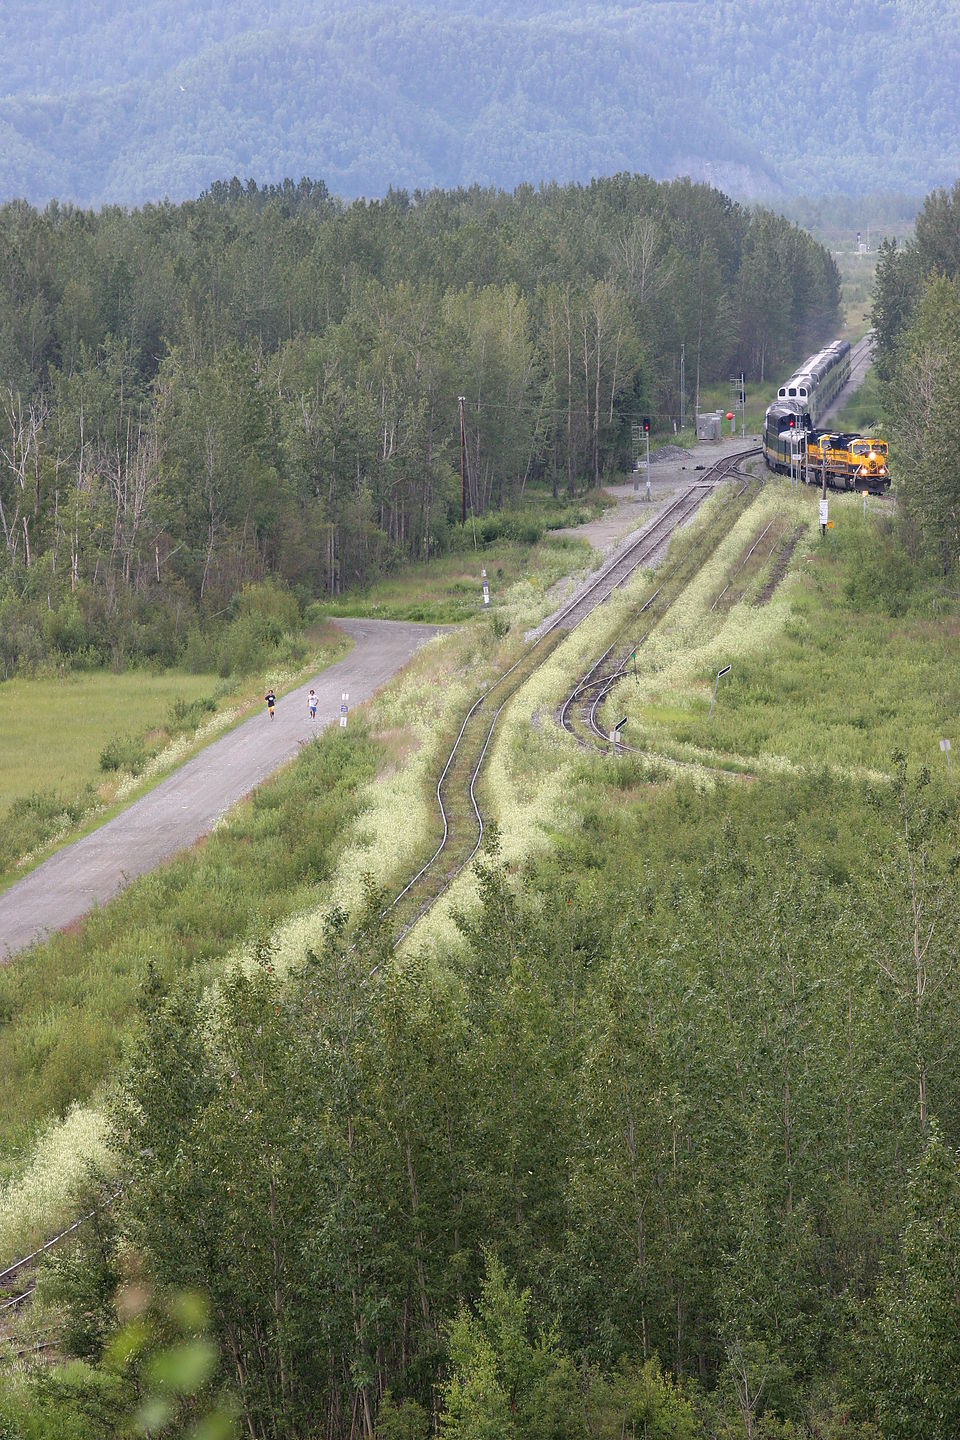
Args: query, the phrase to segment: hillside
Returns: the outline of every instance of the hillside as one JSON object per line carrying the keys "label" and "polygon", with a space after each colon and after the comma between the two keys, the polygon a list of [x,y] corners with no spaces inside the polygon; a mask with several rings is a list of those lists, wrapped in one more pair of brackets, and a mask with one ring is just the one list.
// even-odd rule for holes
{"label": "hillside", "polygon": [[[84,1363],[0,1371],[0,1434],[54,1440],[130,1433],[129,1416],[166,1402],[175,1440],[218,1434],[310,1440],[322,1415],[329,1440],[616,1440],[645,1431],[649,1440],[951,1440],[959,1431],[955,1283],[960,1245],[960,1095],[954,1045],[960,1005],[953,785],[936,743],[956,731],[956,604],[898,547],[886,502],[835,496],[831,540],[819,537],[816,494],[775,479],[710,501],[653,577],[644,569],[540,659],[502,713],[476,787],[488,845],[399,949],[377,911],[439,843],[435,781],[474,694],[522,654],[522,633],[551,604],[537,565],[495,593],[494,612],[423,649],[406,674],[300,756],[200,846],[0,974],[0,1265],[78,1211],[74,1185],[94,1160],[112,1205],[38,1276],[39,1313],[23,1313],[11,1338],[22,1354],[38,1333]],[[556,708],[601,653],[635,649],[601,719],[627,714],[627,743],[616,757],[559,729]],[[916,904],[929,918],[919,998],[913,941]],[[722,662],[731,667],[713,707],[712,684]]]}
{"label": "hillside", "polygon": [[587,179],[630,169],[706,180],[736,195],[770,197],[843,188],[854,193],[894,186],[918,192],[952,179],[960,167],[955,78],[960,64],[956,0],[806,1],[798,6],[666,1],[644,5],[440,5],[423,0],[352,7],[341,0],[279,1],[265,13],[245,0],[219,5],[201,0],[186,14],[171,0],[45,5],[40,13],[25,0],[13,0],[0,15],[4,68],[0,84],[0,198],[67,199],[83,205],[184,197],[233,174],[269,182],[309,173],[345,197],[382,194],[392,185],[406,188]]}

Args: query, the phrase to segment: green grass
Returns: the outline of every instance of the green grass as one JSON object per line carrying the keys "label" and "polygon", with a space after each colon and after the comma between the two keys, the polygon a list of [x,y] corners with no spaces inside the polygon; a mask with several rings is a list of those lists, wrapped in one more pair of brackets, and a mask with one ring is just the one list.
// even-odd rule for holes
{"label": "green grass", "polygon": [[[436,623],[454,623],[470,619],[483,612],[481,567],[486,569],[492,609],[507,589],[526,576],[547,586],[589,562],[591,550],[585,541],[547,536],[534,545],[501,539],[475,551],[449,553],[432,560],[428,566],[409,566],[387,577],[365,592],[352,592],[334,601],[317,602],[311,612],[319,617],[358,616]],[[589,519],[589,507],[584,507],[582,518]],[[563,523],[579,523],[576,517]]]}
{"label": "green grass", "polygon": [[[763,383],[748,380],[746,384],[746,399],[745,416],[746,442],[750,442],[753,436],[760,433],[766,409],[771,402],[775,393],[774,380],[768,376]],[[734,403],[734,396],[728,381],[708,386],[701,386],[700,401],[700,413],[708,413],[720,410],[724,416],[732,410],[736,416],[736,438],[741,436],[741,421],[739,405]],[[691,445],[697,444],[692,401],[691,412],[685,431]],[[723,439],[731,438],[731,423],[724,418],[722,426]],[[685,443],[678,439],[676,443]]]}
{"label": "green grass", "polygon": [[[126,671],[65,671],[61,676],[15,677],[0,686],[0,793],[6,803],[0,810],[0,886],[11,883],[56,845],[109,816],[262,700],[260,675],[222,679],[213,674],[133,669]],[[350,647],[348,638],[330,627],[318,626],[304,636],[304,674],[325,667]],[[284,666],[288,684],[297,678]],[[141,782],[136,779],[153,759]],[[218,714],[224,725],[211,723]],[[274,688],[284,688],[278,675]]]}
{"label": "green grass", "polygon": [[[843,770],[889,772],[895,749],[932,768],[942,764],[937,742],[944,736],[960,742],[960,663],[957,658],[960,617],[939,607],[937,585],[911,567],[892,541],[881,502],[873,501],[865,519],[857,499],[830,502],[836,528],[797,563],[784,624],[753,645],[750,631],[764,621],[763,607],[738,604],[725,619],[705,617],[703,627],[717,626],[711,654],[723,652],[733,669],[722,682],[712,718],[707,717],[714,678],[705,659],[695,673],[648,680],[644,704],[634,703],[631,713],[655,748],[679,756],[695,753],[707,763],[721,764],[731,754],[762,766],[772,759],[811,769],[823,765]],[[816,496],[804,496],[815,522]]]}
{"label": "green grass", "polygon": [[871,368],[866,375],[861,385],[851,398],[829,423],[837,430],[855,431],[873,436],[884,436],[885,430],[881,418],[881,410],[878,380],[875,371]]}
{"label": "green grass", "polygon": [[218,677],[170,672],[155,674],[136,670],[118,674],[108,671],[68,672],[61,678],[24,679],[16,677],[0,685],[0,732],[5,740],[0,751],[0,791],[9,801],[38,790],[52,790],[67,796],[104,778],[98,762],[102,748],[117,736],[143,737],[162,726],[177,699],[189,703],[214,693]]}

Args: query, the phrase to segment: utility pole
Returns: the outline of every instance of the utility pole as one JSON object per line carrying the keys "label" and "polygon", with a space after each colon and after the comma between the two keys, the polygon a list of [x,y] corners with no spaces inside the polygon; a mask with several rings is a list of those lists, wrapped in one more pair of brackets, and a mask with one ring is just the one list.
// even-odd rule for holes
{"label": "utility pole", "polygon": [[684,426],[684,407],[685,385],[685,347],[683,341],[681,344],[680,367],[680,429],[683,430]]}
{"label": "utility pole", "polygon": [[458,398],[459,403],[460,445],[461,493],[461,523],[465,526],[466,516],[466,453],[464,407],[466,397],[461,394]]}
{"label": "utility pole", "polygon": [[646,444],[646,498],[649,503],[651,500],[650,451],[650,433],[651,423],[650,419],[645,417],[643,421],[643,426]]}

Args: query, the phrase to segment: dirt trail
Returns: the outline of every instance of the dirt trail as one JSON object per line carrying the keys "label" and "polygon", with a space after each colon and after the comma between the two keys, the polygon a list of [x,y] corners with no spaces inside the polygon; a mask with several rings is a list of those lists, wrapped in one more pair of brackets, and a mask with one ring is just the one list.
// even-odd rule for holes
{"label": "dirt trail", "polygon": [[[350,654],[278,701],[273,722],[264,709],[209,746],[115,818],[55,854],[0,896],[0,963],[48,933],[68,926],[99,904],[105,903],[133,880],[209,833],[220,816],[298,752],[301,743],[338,720],[342,692],[348,692],[350,707],[365,700],[392,677],[439,627],[392,621],[346,619],[335,622],[355,640]],[[316,721],[309,720],[305,695],[312,684],[319,697]]]}

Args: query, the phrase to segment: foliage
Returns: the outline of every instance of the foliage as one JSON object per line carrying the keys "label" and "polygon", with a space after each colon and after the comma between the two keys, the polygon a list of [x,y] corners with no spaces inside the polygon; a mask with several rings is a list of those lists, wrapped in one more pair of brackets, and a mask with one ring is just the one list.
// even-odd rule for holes
{"label": "foliage", "polygon": [[376,771],[380,751],[357,723],[345,738],[333,733],[304,748],[296,763],[259,791],[230,827],[216,831],[197,856],[182,856],[162,870],[135,882],[114,904],[90,916],[77,933],[57,935],[0,970],[0,1053],[3,1093],[0,1158],[8,1172],[46,1126],[46,1138],[23,1173],[0,1190],[0,1252],[7,1255],[68,1210],[77,1172],[87,1158],[103,1162],[103,1118],[94,1110],[77,1108],[66,1126],[53,1122],[75,1102],[90,1100],[115,1077],[135,1015],[138,992],[145,983],[163,989],[177,977],[200,984],[212,980],[224,958],[255,935],[278,928],[288,917],[316,906],[319,889],[333,875],[347,834],[363,803],[361,787]]}
{"label": "foliage", "polygon": [[[371,891],[348,950],[343,915],[333,914],[317,956],[281,990],[269,954],[223,987],[215,1012],[180,991],[145,1016],[117,1133],[131,1187],[126,1221],[158,1278],[210,1287],[215,1331],[243,1382],[242,1406],[251,1423],[299,1432],[300,1416],[323,1410],[335,1435],[358,1413],[372,1432],[385,1393],[384,1433],[422,1435],[440,1385],[441,1435],[619,1435],[624,1422],[667,1437],[697,1434],[690,1397],[655,1364],[657,1354],[675,1377],[701,1377],[715,1435],[800,1436],[819,1384],[836,1376],[844,1349],[865,1331],[882,1258],[895,1263],[903,1158],[923,1149],[915,1099],[915,1032],[877,963],[899,922],[900,899],[875,885],[876,854],[893,854],[900,825],[895,800],[856,783],[784,778],[699,794],[687,785],[624,787],[597,767],[593,793],[580,791],[580,819],[512,883],[494,857],[479,869],[480,911],[461,920],[461,944],[393,963]],[[960,1124],[960,1096],[944,1032],[928,1050],[927,1105],[952,1135]],[[926,864],[943,862],[952,842],[934,814]],[[956,947],[956,908],[941,908],[937,946]],[[937,1002],[956,1014],[956,989],[946,986]],[[242,1272],[227,1261],[238,1248],[250,1259]],[[936,1327],[953,1324],[946,1309],[929,1312]],[[839,1403],[824,1398],[823,1425]]]}
{"label": "foliage", "polygon": [[877,1344],[873,1376],[882,1435],[897,1440],[945,1440],[960,1427],[960,1410],[956,1382],[960,1351],[956,1279],[960,1269],[960,1167],[955,1149],[946,1143],[936,1126],[909,1177],[902,1247],[896,1260],[891,1259],[877,1296]]}
{"label": "foliage", "polygon": [[[670,640],[707,647],[737,638],[748,684],[728,702],[797,759],[724,785],[669,779],[642,757],[592,758],[548,737],[554,689],[628,612],[628,594],[570,638],[506,717],[499,802],[530,795],[528,826],[540,800],[526,762],[545,760],[562,799],[545,821],[550,843],[509,854],[488,847],[472,878],[478,901],[442,938],[394,957],[377,882],[354,883],[352,919],[314,886],[308,926],[268,914],[262,942],[204,991],[203,933],[159,886],[159,923],[138,938],[146,954],[185,936],[144,990],[112,1131],[126,1187],[121,1227],[153,1286],[207,1291],[217,1367],[208,1384],[231,1383],[246,1434],[311,1436],[322,1417],[330,1436],[584,1436],[792,1440],[851,1435],[952,1433],[960,1077],[953,1059],[960,1010],[955,798],[944,771],[928,776],[917,761],[954,707],[953,616],[932,616],[930,573],[897,554],[894,536],[853,498],[838,505],[837,549],[811,534],[767,606],[763,568],[724,617],[709,606],[765,523],[815,518],[815,496],[771,484],[731,530],[650,649],[652,678],[677,663]],[[332,772],[317,768],[263,799],[275,845],[251,830],[252,868],[236,883],[211,840],[200,909],[221,928],[242,902],[248,934],[271,892],[244,893],[298,841],[308,795],[333,786]],[[434,646],[399,693],[381,697],[377,722],[402,737],[439,680]],[[368,845],[379,881],[420,811],[399,784]],[[882,571],[885,555],[911,579],[905,609],[850,584],[861,563]],[[488,625],[454,637],[477,674],[497,655]],[[832,765],[813,763],[824,739],[804,708],[831,718]],[[353,804],[357,771],[329,801],[337,816]],[[326,924],[305,963],[302,944],[321,903]],[[764,653],[750,616],[777,609]],[[548,712],[530,750],[530,704]],[[687,676],[705,713],[704,672]]]}
{"label": "foliage", "polygon": [[542,1333],[533,1341],[529,1336],[530,1291],[519,1293],[495,1258],[488,1256],[475,1317],[463,1308],[449,1326],[449,1377],[443,1388],[444,1413],[440,1431],[442,1440],[521,1440],[561,1440],[585,1435],[585,1429],[579,1410],[576,1371],[560,1350],[556,1335]]}
{"label": "foliage", "polygon": [[886,244],[878,261],[873,321],[877,339],[877,370],[884,384],[881,394],[890,422],[892,472],[896,475],[901,524],[911,550],[940,565],[945,573],[955,570],[960,552],[960,454],[956,417],[960,395],[960,262],[960,185],[957,181],[951,190],[937,190],[928,196],[917,219],[915,237],[904,249]]}
{"label": "foliage", "polygon": [[[742,368],[759,377],[806,352],[836,329],[840,279],[830,254],[796,227],[768,212],[751,213],[707,186],[622,175],[586,186],[433,192],[414,204],[290,205],[285,197],[224,186],[193,201],[130,212],[35,211],[19,202],[0,209],[0,669],[5,676],[46,665],[122,667],[131,660],[234,675],[282,653],[307,602],[366,588],[405,561],[421,562],[505,539],[530,546],[584,494],[631,464],[630,424],[641,409],[668,431],[680,408],[677,356],[685,342],[690,391]],[[459,429],[459,396],[464,396],[463,489]]]}

